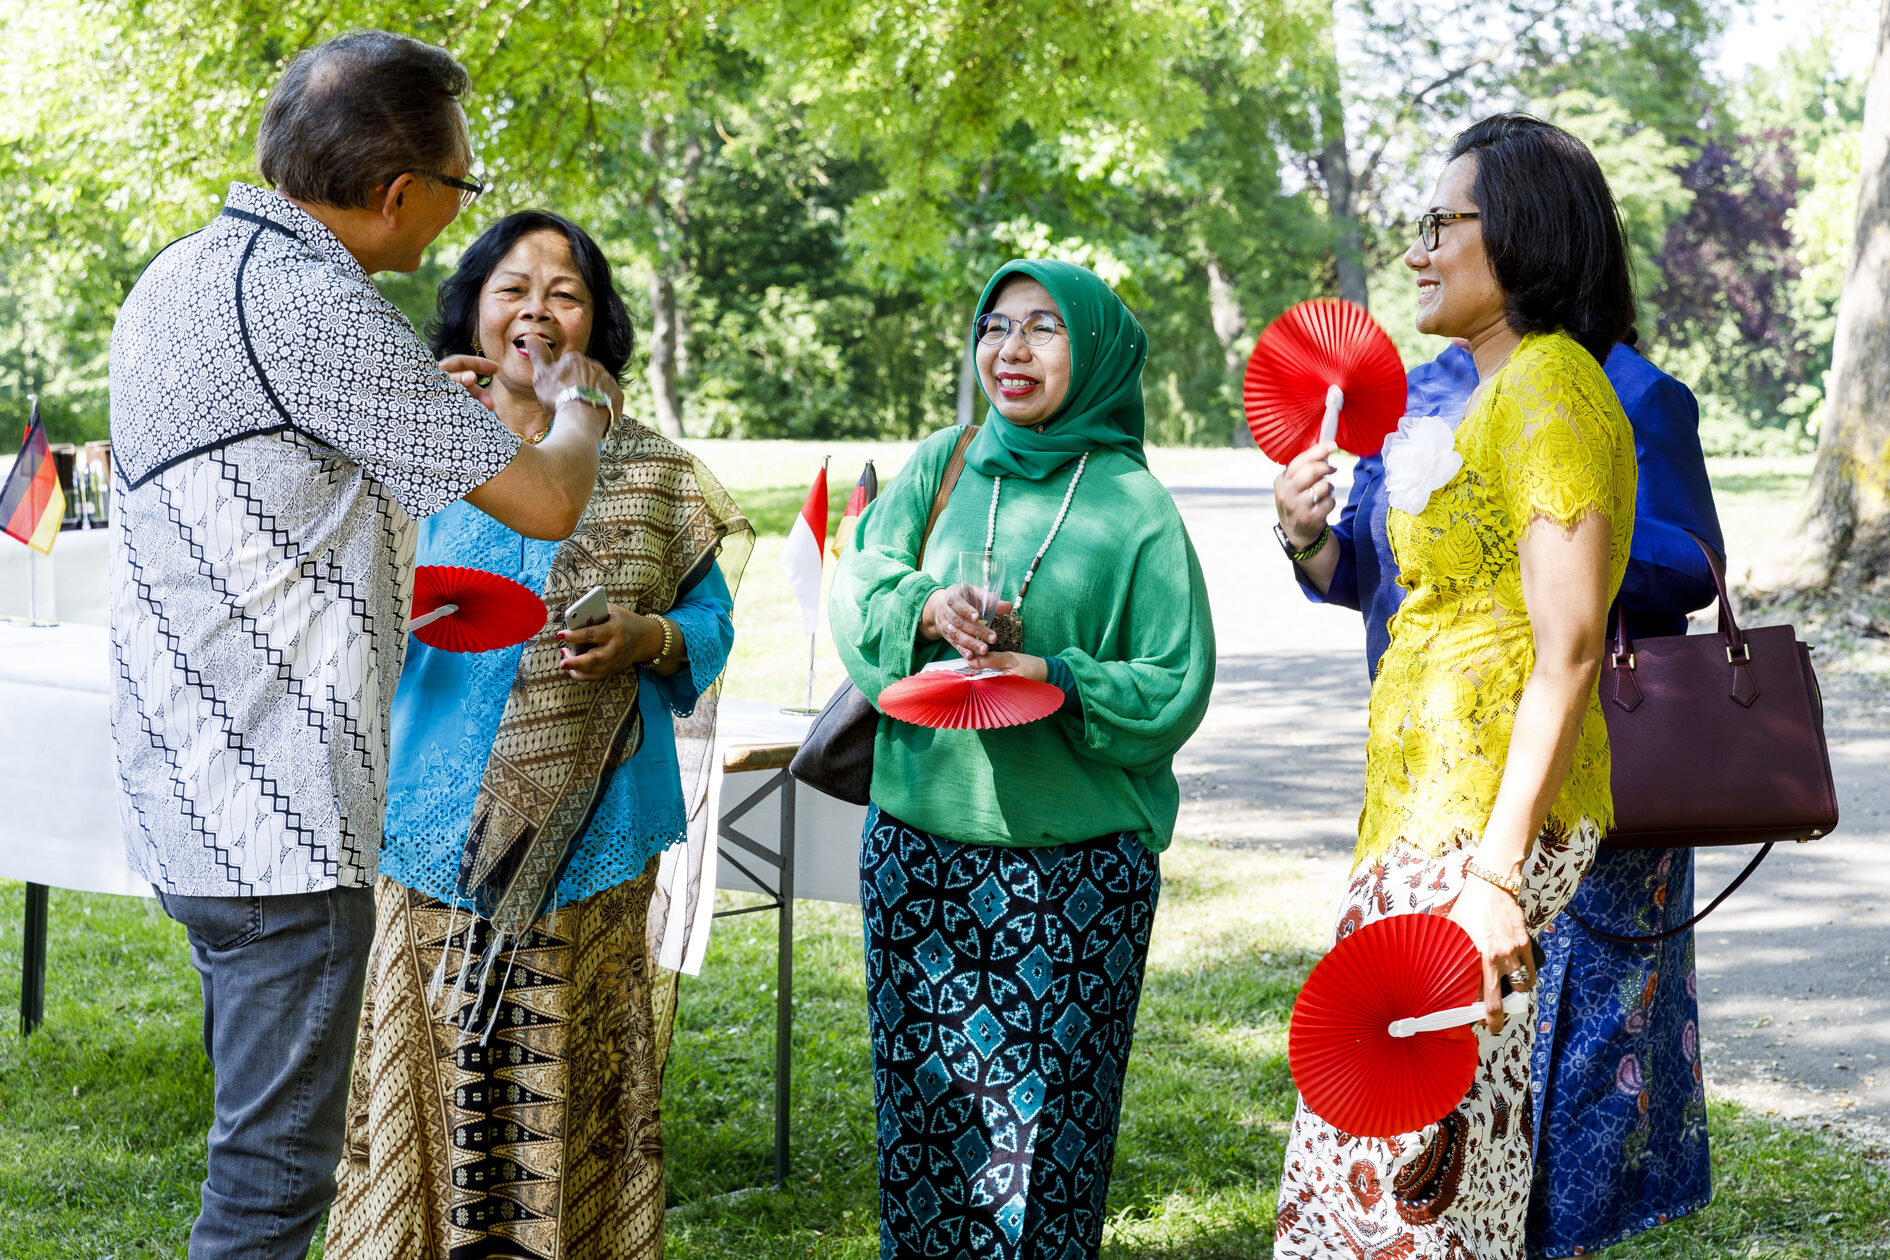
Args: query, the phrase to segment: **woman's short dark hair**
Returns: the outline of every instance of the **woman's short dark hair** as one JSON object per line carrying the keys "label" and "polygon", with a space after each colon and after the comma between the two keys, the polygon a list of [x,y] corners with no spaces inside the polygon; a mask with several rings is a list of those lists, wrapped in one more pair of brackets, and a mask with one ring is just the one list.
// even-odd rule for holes
{"label": "woman's short dark hair", "polygon": [[634,351],[634,330],[623,302],[614,285],[610,265],[595,241],[580,226],[556,214],[532,209],[508,215],[487,229],[464,253],[455,271],[439,288],[435,312],[425,331],[435,358],[472,353],[477,330],[480,293],[491,274],[522,237],[542,231],[559,234],[568,242],[575,265],[592,298],[592,333],[586,353],[620,381]]}
{"label": "woman's short dark hair", "polygon": [[341,208],[368,208],[375,190],[409,171],[438,171],[469,159],[469,143],[457,101],[471,86],[464,68],[445,50],[408,37],[377,30],[349,32],[297,55],[288,65],[266,103],[256,142],[258,164],[264,180],[293,200]]}
{"label": "woman's short dark hair", "polygon": [[1471,154],[1477,161],[1474,188],[1484,244],[1496,278],[1506,294],[1507,322],[1517,334],[1562,330],[1602,362],[1634,325],[1636,310],[1629,256],[1617,205],[1598,162],[1582,142],[1560,128],[1525,113],[1504,113],[1485,118],[1455,137],[1449,156],[1452,160]]}

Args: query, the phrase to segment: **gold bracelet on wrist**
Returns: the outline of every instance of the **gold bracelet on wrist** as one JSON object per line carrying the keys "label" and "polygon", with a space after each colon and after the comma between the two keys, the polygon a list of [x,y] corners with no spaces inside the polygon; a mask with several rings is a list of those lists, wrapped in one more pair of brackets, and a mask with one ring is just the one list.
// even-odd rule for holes
{"label": "gold bracelet on wrist", "polygon": [[1503,877],[1489,871],[1473,858],[1467,860],[1465,866],[1466,874],[1480,879],[1498,888],[1519,902],[1522,882],[1521,876]]}
{"label": "gold bracelet on wrist", "polygon": [[653,666],[658,666],[667,660],[673,648],[676,637],[674,626],[670,620],[659,615],[653,615],[653,619],[657,621],[663,630],[663,639],[661,647],[656,655],[649,663]]}

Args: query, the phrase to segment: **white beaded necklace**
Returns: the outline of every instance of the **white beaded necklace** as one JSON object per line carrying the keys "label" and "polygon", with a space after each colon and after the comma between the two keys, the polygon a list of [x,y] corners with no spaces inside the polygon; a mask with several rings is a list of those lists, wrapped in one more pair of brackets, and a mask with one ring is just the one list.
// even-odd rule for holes
{"label": "white beaded necklace", "polygon": [[[1087,452],[1079,459],[1050,530],[1031,562],[1020,584],[1017,598],[1014,602],[1012,615],[1021,619],[1021,615],[1025,596],[1039,564],[1056,536],[1067,514],[1075,491],[1085,468],[1087,457]],[[994,478],[987,523],[986,552],[993,552],[995,543],[995,527],[1002,480],[1002,475]]]}

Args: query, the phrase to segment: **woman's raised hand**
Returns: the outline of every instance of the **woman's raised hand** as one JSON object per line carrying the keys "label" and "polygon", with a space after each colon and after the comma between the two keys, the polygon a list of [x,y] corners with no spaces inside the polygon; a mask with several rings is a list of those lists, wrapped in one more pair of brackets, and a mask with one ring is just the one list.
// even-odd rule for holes
{"label": "woman's raised hand", "polygon": [[478,355],[464,354],[449,356],[439,361],[440,369],[490,411],[494,405],[487,391],[480,383],[480,378],[490,379],[501,369],[498,363]]}
{"label": "woman's raised hand", "polygon": [[[995,632],[979,620],[982,592],[969,584],[960,583],[938,589],[928,599],[923,610],[920,628],[921,635],[928,640],[944,640],[966,658],[981,657],[987,653],[996,637]],[[1000,601],[993,610],[998,613],[1009,612],[1012,606],[1009,601]]]}
{"label": "woman's raised hand", "polygon": [[1501,1008],[1501,979],[1509,975],[1512,987],[1523,991],[1534,987],[1536,978],[1532,944],[1519,903],[1510,894],[1481,878],[1466,874],[1464,886],[1448,918],[1466,931],[1476,947],[1482,966],[1483,992],[1489,1031],[1493,1034],[1501,1031],[1507,1018]]}
{"label": "woman's raised hand", "polygon": [[1318,443],[1298,455],[1282,470],[1273,483],[1273,497],[1277,515],[1282,527],[1296,548],[1305,548],[1320,536],[1335,503],[1333,488],[1329,479],[1334,471],[1330,458],[1338,449],[1335,444]]}

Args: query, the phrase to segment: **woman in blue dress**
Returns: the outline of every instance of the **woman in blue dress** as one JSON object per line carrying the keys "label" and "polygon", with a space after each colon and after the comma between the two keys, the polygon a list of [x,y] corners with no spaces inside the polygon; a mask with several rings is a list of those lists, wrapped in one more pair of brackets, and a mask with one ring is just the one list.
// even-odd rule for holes
{"label": "woman in blue dress", "polygon": [[[1538,977],[1538,1025],[1531,1063],[1535,1110],[1535,1176],[1527,1218],[1526,1249],[1531,1259],[1588,1254],[1703,1208],[1711,1198],[1692,930],[1649,944],[1623,944],[1595,934],[1650,935],[1684,923],[1693,911],[1693,863],[1690,849],[1601,851],[1567,908],[1540,936],[1546,959]],[[1639,485],[1630,559],[1619,597],[1634,638],[1685,633],[1688,613],[1713,602],[1714,588],[1693,535],[1725,554],[1698,436],[1698,408],[1690,390],[1640,355],[1630,343],[1616,345],[1602,366],[1635,430]],[[1331,446],[1314,446],[1287,466],[1273,484],[1279,536],[1308,600],[1362,610],[1367,632],[1367,666],[1373,677],[1388,643],[1387,625],[1405,593],[1386,533],[1387,496],[1381,455],[1357,461],[1348,502],[1332,524]],[[1407,414],[1459,420],[1478,381],[1472,355],[1455,344],[1408,375]]]}
{"label": "woman in blue dress", "polygon": [[[390,781],[378,913],[349,1107],[347,1144],[326,1246],[337,1260],[593,1257],[608,1260],[661,1256],[664,1200],[659,1088],[674,1007],[675,973],[654,966],[650,942],[669,899],[658,895],[662,854],[695,838],[712,746],[715,690],[732,643],[731,602],[753,532],[713,476],[683,449],[625,418],[606,435],[596,491],[570,540],[545,542],[523,537],[462,502],[423,523],[417,562],[498,573],[541,594],[551,616],[525,645],[461,654],[411,643],[394,701]],[[583,352],[620,377],[631,355],[631,327],[601,251],[579,227],[550,214],[509,215],[474,242],[443,289],[430,341],[447,370],[482,374],[497,415],[525,441],[538,441],[554,419],[533,388],[533,364]],[[609,593],[606,620],[566,632],[564,610],[596,586]]]}

